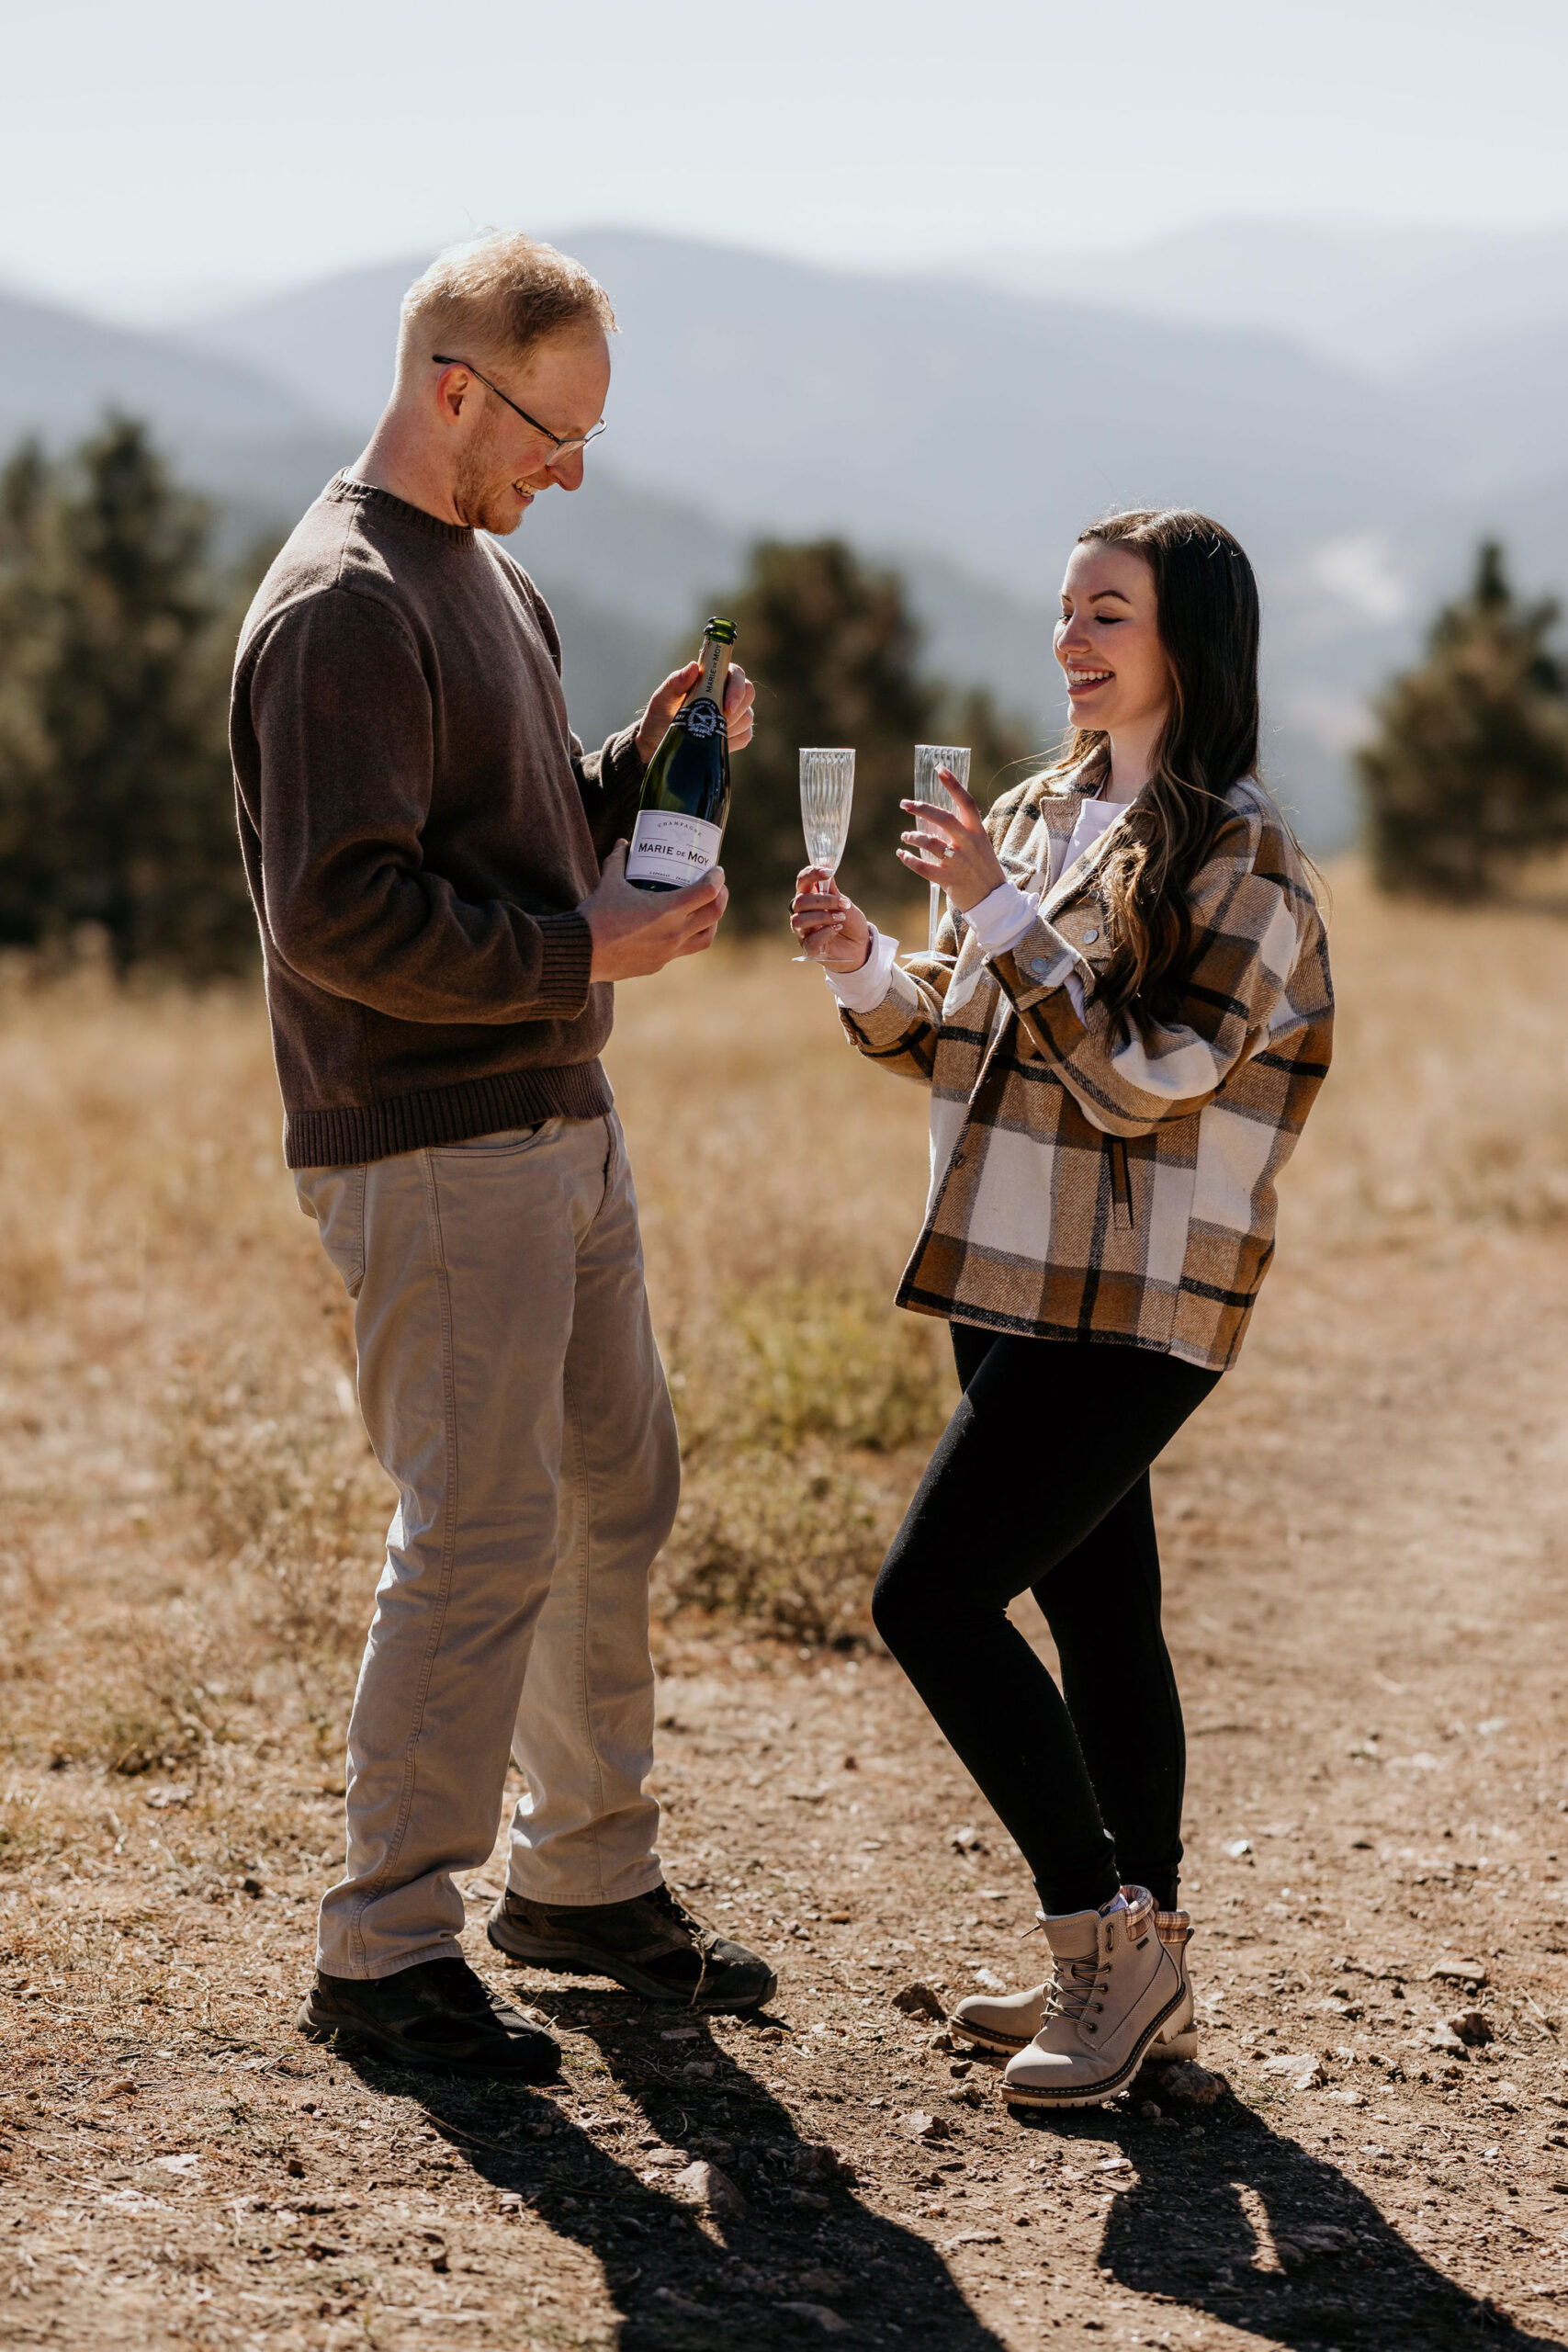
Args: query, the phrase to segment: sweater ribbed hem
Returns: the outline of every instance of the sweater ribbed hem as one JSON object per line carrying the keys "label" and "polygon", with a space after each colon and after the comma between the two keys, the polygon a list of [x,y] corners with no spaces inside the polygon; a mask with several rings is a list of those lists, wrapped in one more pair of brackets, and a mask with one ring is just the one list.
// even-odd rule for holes
{"label": "sweater ribbed hem", "polygon": [[536,917],[543,942],[542,967],[537,989],[529,1004],[530,1017],[575,1019],[583,1014],[589,1001],[593,938],[586,918],[575,910],[561,915]]}
{"label": "sweater ribbed hem", "polygon": [[613,1106],[613,1094],[599,1061],[576,1065],[523,1069],[362,1106],[286,1111],[284,1143],[286,1165],[291,1170],[356,1165],[429,1147],[454,1144],[558,1116],[588,1119],[604,1115]]}

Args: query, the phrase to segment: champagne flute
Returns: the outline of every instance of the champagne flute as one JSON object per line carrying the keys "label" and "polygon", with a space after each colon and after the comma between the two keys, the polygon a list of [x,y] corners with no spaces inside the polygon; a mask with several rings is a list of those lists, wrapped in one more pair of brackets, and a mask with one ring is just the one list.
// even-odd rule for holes
{"label": "champagne flute", "polygon": [[[802,749],[799,753],[800,796],[803,830],[809,865],[820,869],[830,882],[835,875],[844,851],[852,811],[855,759],[853,749]],[[809,951],[792,959],[796,962],[821,961],[820,954]]]}
{"label": "champagne flute", "polygon": [[[945,769],[953,775],[959,786],[968,789],[971,753],[970,747],[921,744],[916,746],[914,797],[952,811],[954,806],[950,791],[940,780],[938,770]],[[929,952],[935,954],[941,918],[942,886],[933,883],[930,887]]]}

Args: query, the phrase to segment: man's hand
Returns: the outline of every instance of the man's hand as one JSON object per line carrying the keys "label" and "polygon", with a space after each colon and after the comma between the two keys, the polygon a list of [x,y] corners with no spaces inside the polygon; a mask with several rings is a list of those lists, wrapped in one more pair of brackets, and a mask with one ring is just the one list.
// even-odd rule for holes
{"label": "man's hand", "polygon": [[[694,660],[667,678],[650,698],[637,735],[637,750],[646,768],[675,714],[700,674],[702,665]],[[739,665],[732,663],[728,672],[724,705],[728,747],[732,752],[744,749],[752,738],[755,688]]]}
{"label": "man's hand", "polygon": [[588,920],[593,941],[591,978],[595,981],[613,981],[652,975],[674,959],[701,952],[711,944],[728,899],[722,870],[716,866],[699,880],[674,891],[648,891],[629,884],[625,877],[627,844],[624,840],[616,842],[606,861],[599,883],[577,910]]}

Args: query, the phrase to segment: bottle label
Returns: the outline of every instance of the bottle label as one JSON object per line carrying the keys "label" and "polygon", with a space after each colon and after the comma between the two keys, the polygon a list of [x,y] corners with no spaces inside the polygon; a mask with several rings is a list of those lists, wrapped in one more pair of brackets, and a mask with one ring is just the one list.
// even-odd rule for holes
{"label": "bottle label", "polygon": [[678,712],[673,721],[695,740],[707,740],[725,730],[725,722],[717,704],[705,695]]}
{"label": "bottle label", "polygon": [[665,809],[642,809],[637,818],[626,867],[627,880],[639,883],[657,882],[678,887],[698,880],[716,864],[722,838],[722,829],[707,820]]}

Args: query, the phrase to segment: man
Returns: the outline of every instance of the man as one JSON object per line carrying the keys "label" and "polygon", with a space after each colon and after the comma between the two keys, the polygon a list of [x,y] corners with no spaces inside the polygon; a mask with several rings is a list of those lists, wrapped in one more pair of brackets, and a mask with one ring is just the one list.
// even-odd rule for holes
{"label": "man", "polygon": [[[492,1944],[539,1967],[607,1975],[653,2000],[739,2010],[765,2001],[776,1982],[766,1962],[702,1927],[662,1883],[649,1775],[653,1718],[647,1574],[672,1522],[679,1480],[674,1423],[648,1315],[631,1177],[599,1054],[611,1027],[612,984],[709,946],[727,901],[721,871],[665,895],[625,882],[625,845],[646,763],[697,670],[668,677],[640,718],[588,756],[568,727],[554,623],[527,576],[483,534],[510,534],[541,491],[577,489],[609,386],[609,300],[581,266],[521,235],[491,235],[438,260],[404,298],[394,392],[365,453],[305,514],[256,594],[236,659],[231,729],[243,846],[262,933],[288,1167],[355,1304],[360,1405],[376,1453],[400,1491],[348,1732],[346,1872],[321,1903],[317,1975],[299,2023],[403,2061],[536,2080],[557,2066],[557,2044],[491,1991],[460,1957],[464,1906],[452,1875],[491,1855],[511,1747],[528,1784],[513,1819],[508,1890],[488,1923]],[[750,740],[752,687],[731,668],[726,704],[731,745]]]}

